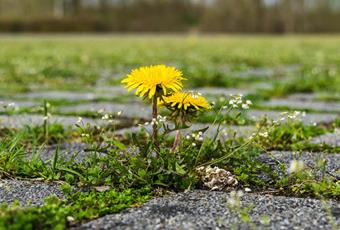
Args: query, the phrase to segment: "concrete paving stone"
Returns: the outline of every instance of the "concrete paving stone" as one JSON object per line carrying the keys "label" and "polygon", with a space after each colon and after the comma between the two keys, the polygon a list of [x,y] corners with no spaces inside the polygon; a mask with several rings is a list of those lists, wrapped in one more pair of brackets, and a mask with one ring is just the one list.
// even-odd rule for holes
{"label": "concrete paving stone", "polygon": [[322,101],[322,98],[340,98],[340,93],[330,93],[324,92],[322,93],[299,93],[293,94],[288,96],[289,99],[305,101]]}
{"label": "concrete paving stone", "polygon": [[[60,159],[67,161],[71,160],[75,155],[74,162],[79,163],[84,162],[87,158],[91,158],[93,156],[107,156],[107,153],[91,150],[91,145],[86,143],[80,143],[72,142],[70,143],[66,142],[59,145],[54,145],[48,146],[38,150],[35,154],[36,154],[44,161],[52,160],[54,158],[57,148],[58,150],[58,155]],[[139,148],[131,145],[132,146],[127,146],[127,148],[122,152],[135,155],[140,153]],[[105,143],[100,146],[101,149],[105,149]],[[28,156],[32,156],[32,153],[28,153]],[[110,151],[110,149],[107,150]]]}
{"label": "concrete paving stone", "polygon": [[129,93],[126,88],[125,88],[121,85],[116,85],[112,86],[99,86],[94,88],[94,92],[97,93],[101,94],[103,93],[107,95],[119,96],[123,94],[131,94],[133,93]]}
{"label": "concrete paving stone", "polygon": [[93,92],[76,92],[58,91],[36,92],[27,93],[18,95],[15,97],[20,98],[25,98],[36,99],[45,100],[43,99],[50,100],[58,100],[77,101],[101,99],[111,99],[117,96],[121,96],[122,92],[118,90],[115,92],[112,88],[112,91],[108,92],[101,91]]}
{"label": "concrete paving stone", "polygon": [[280,151],[273,151],[268,154],[262,154],[259,158],[260,161],[274,167],[274,171],[278,167],[280,163],[286,165],[287,170],[288,169],[292,160],[302,160],[306,166],[311,167],[313,172],[317,173],[316,175],[320,178],[324,176],[329,176],[329,174],[322,175],[317,165],[319,160],[325,160],[325,172],[329,173],[333,175],[338,178],[340,178],[340,154],[333,153],[331,154],[312,152],[304,152]]}
{"label": "concrete paving stone", "polygon": [[198,92],[205,96],[223,96],[236,95],[243,94],[241,95],[246,95],[253,92],[252,91],[252,90],[247,89],[235,88],[231,88],[213,87],[201,87],[203,88],[200,88],[190,89],[195,92]]}
{"label": "concrete paving stone", "polygon": [[[3,108],[7,107],[8,109],[10,108],[14,108],[27,107],[31,107],[43,105],[41,104],[36,102],[30,101],[25,101],[9,100],[10,99],[2,100],[0,98],[0,111],[4,109]],[[12,105],[10,106],[8,108],[8,105]]]}
{"label": "concrete paving stone", "polygon": [[[196,190],[184,193],[176,193],[162,197],[155,198],[145,204],[139,208],[130,208],[118,214],[108,215],[80,226],[76,229],[102,229],[143,229],[147,230],[160,229],[172,230],[181,229],[253,229],[251,225],[241,221],[238,211],[232,209],[228,206],[229,194],[224,192],[216,192]],[[312,230],[327,229],[340,225],[340,203],[333,201],[326,201],[324,202],[314,199],[264,195],[246,193],[241,198],[242,207],[248,207],[254,205],[249,214],[253,223],[257,229],[308,229]],[[268,217],[268,221],[263,221],[264,217]],[[327,213],[329,209],[331,214]]]}
{"label": "concrete paving stone", "polygon": [[306,109],[319,111],[334,112],[340,112],[340,103],[336,102],[329,102],[313,101],[305,100],[307,101],[300,100],[296,100],[287,98],[283,99],[271,99],[270,101],[264,102],[263,101],[262,105],[270,107],[288,107],[292,109],[302,110]]}
{"label": "concrete paving stone", "polygon": [[61,199],[65,197],[64,196],[60,188],[60,184],[56,183],[52,183],[44,182],[36,180],[26,180],[10,179],[12,180],[6,179],[0,179],[0,203],[5,203],[9,204],[17,200],[19,201],[22,206],[30,205],[35,206],[39,206],[43,204],[45,198],[54,195]]}
{"label": "concrete paving stone", "polygon": [[67,161],[71,159],[74,155],[76,155],[75,162],[79,163],[87,157],[90,156],[91,152],[87,152],[86,150],[89,146],[85,143],[61,143],[63,144],[49,146],[36,152],[40,158],[44,161],[47,161],[53,159],[56,152],[58,149],[58,156],[62,159]]}
{"label": "concrete paving stone", "polygon": [[151,107],[141,103],[127,103],[123,104],[113,103],[88,103],[86,104],[82,104],[78,105],[61,107],[59,112],[94,112],[103,111],[111,114],[115,114],[121,111],[122,112],[121,116],[123,117],[134,118],[140,118],[149,119],[151,116]]}
{"label": "concrete paving stone", "polygon": [[[17,115],[0,115],[0,128],[22,128],[28,125],[31,126],[38,126],[43,125],[44,121],[44,116],[40,115],[26,114],[21,114]],[[70,127],[75,128],[76,128],[75,124],[77,124],[78,118],[79,117],[67,116],[53,116],[49,118],[49,122],[50,124],[55,123],[61,124],[66,128]],[[83,118],[83,123],[86,124],[88,123],[92,125],[96,125],[100,126],[104,125],[108,125],[108,121],[91,119],[87,118]],[[120,123],[118,120],[114,120],[111,124],[112,125],[117,125]]]}
{"label": "concrete paving stone", "polygon": [[[305,117],[300,117],[301,121],[305,124],[307,125],[311,125],[315,123],[319,124],[320,123],[330,123],[340,117],[339,115],[326,113],[306,113]],[[266,116],[270,119],[275,120],[279,119],[281,117],[281,113],[283,112],[277,111],[256,110],[250,109],[245,113],[248,118],[252,119],[257,121]]]}
{"label": "concrete paving stone", "polygon": [[332,146],[340,146],[340,130],[338,127],[333,133],[329,133],[319,136],[312,138],[309,142],[313,144],[326,144]]}

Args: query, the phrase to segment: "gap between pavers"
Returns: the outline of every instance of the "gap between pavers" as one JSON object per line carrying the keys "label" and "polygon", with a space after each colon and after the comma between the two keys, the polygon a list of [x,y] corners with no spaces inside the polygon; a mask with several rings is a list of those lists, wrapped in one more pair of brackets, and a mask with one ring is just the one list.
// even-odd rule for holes
{"label": "gap between pavers", "polygon": [[50,197],[48,196],[56,195],[58,198],[63,199],[64,195],[60,188],[60,184],[53,182],[46,182],[35,180],[29,180],[7,179],[0,179],[0,203],[5,203],[9,204],[17,200],[19,201],[22,206],[39,206],[43,204],[45,198]]}
{"label": "gap between pavers", "polygon": [[[114,214],[106,216],[82,225],[76,229],[134,229],[164,229],[168,230],[183,229],[233,229],[251,229],[251,225],[242,222],[236,211],[229,208],[227,204],[228,197],[228,193],[196,190],[185,193],[179,193],[153,199],[139,208],[130,208],[118,214]],[[246,193],[241,199],[243,207],[254,206],[249,213],[251,218],[258,229],[332,229],[330,218],[338,225],[340,225],[340,203],[329,201],[324,202],[314,199],[264,195],[250,194]],[[269,222],[267,226],[260,218],[267,215]],[[329,209],[332,216],[329,216],[327,209]]]}

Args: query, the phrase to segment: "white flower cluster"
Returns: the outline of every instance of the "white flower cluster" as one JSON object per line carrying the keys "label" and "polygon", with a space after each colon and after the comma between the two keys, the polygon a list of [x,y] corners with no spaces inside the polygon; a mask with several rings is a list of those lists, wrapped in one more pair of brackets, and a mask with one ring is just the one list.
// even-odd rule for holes
{"label": "white flower cluster", "polygon": [[280,113],[280,118],[276,120],[273,121],[274,124],[279,124],[279,123],[289,119],[289,120],[293,121],[291,120],[297,120],[301,118],[301,117],[305,117],[306,116],[306,112],[296,111],[292,112],[284,112]]}
{"label": "white flower cluster", "polygon": [[2,101],[0,101],[0,108],[3,109],[17,109],[20,107],[16,106],[17,105],[13,102],[9,103],[8,104]]}
{"label": "white flower cluster", "polygon": [[249,100],[245,100],[244,102],[243,97],[243,95],[241,94],[239,95],[231,95],[232,99],[229,100],[229,104],[232,108],[245,109],[245,110],[249,109],[250,105],[252,105],[252,102]]}
{"label": "white flower cluster", "polygon": [[[105,114],[102,116],[102,120],[105,120],[109,122],[109,123],[113,123],[114,121],[114,116],[110,114]],[[118,111],[120,112],[117,112],[117,116],[120,116],[122,113],[122,111]],[[102,112],[100,111],[102,110],[98,111],[98,113]]]}
{"label": "white flower cluster", "polygon": [[[203,134],[204,133],[200,131],[196,133],[192,133],[191,135],[189,134],[186,135],[186,139],[188,140],[201,141],[201,143],[204,139]],[[194,141],[192,144],[193,148],[194,147],[197,145]]]}
{"label": "white flower cluster", "polygon": [[150,121],[152,122],[146,122],[143,124],[138,124],[138,126],[149,126],[149,125],[153,126],[155,124],[157,125],[165,123],[167,121],[167,117],[165,116],[158,115],[156,120],[156,118],[154,118]]}

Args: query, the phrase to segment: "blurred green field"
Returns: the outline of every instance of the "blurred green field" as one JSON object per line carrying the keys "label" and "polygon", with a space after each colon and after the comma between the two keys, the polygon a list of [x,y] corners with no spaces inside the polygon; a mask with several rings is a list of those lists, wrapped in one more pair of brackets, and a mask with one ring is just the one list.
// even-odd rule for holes
{"label": "blurred green field", "polygon": [[[16,35],[1,35],[0,40],[0,86],[1,94],[9,94],[19,92],[54,89],[85,91],[96,85],[101,78],[108,85],[113,85],[118,83],[122,77],[135,67],[162,63],[176,66],[181,69],[189,80],[185,84],[190,87],[210,86],[237,87],[245,87],[254,82],[268,82],[274,85],[274,92],[279,95],[295,92],[312,92],[317,91],[340,92],[340,36],[285,36],[281,37],[269,36],[184,36],[164,35],[160,36],[142,35],[128,35],[124,36],[112,35],[73,35],[69,36],[57,35],[31,36]],[[284,73],[274,73],[272,77],[260,76],[253,77],[251,72],[245,77],[240,78],[236,73],[256,69],[264,71],[273,68],[290,68],[298,67],[293,77],[286,80]]]}

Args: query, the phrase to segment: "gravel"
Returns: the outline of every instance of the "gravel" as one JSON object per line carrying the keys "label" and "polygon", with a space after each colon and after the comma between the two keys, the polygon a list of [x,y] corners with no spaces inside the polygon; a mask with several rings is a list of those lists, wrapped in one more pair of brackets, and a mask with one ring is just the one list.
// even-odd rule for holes
{"label": "gravel", "polygon": [[42,205],[45,198],[54,195],[61,199],[65,197],[59,187],[60,185],[56,183],[51,183],[43,182],[35,180],[36,181],[30,180],[19,180],[15,179],[13,180],[0,180],[0,203],[11,203],[18,200],[22,206],[28,205],[37,206]]}
{"label": "gravel", "polygon": [[[103,217],[85,224],[77,229],[167,229],[251,229],[250,225],[241,221],[237,210],[233,210],[227,207],[228,194],[223,192],[216,192],[195,190],[187,193],[180,193],[153,199],[139,208],[133,208],[126,210],[121,213]],[[259,195],[246,193],[242,198],[242,207],[248,207],[254,205],[250,212],[251,219],[258,229],[332,229],[330,219],[334,220],[334,224],[340,225],[340,218],[339,213],[340,207],[340,203],[328,201],[324,203],[318,200],[302,198],[295,198],[279,196]],[[269,226],[262,221],[264,216],[269,216]],[[325,207],[331,211],[332,215],[327,214]]]}

